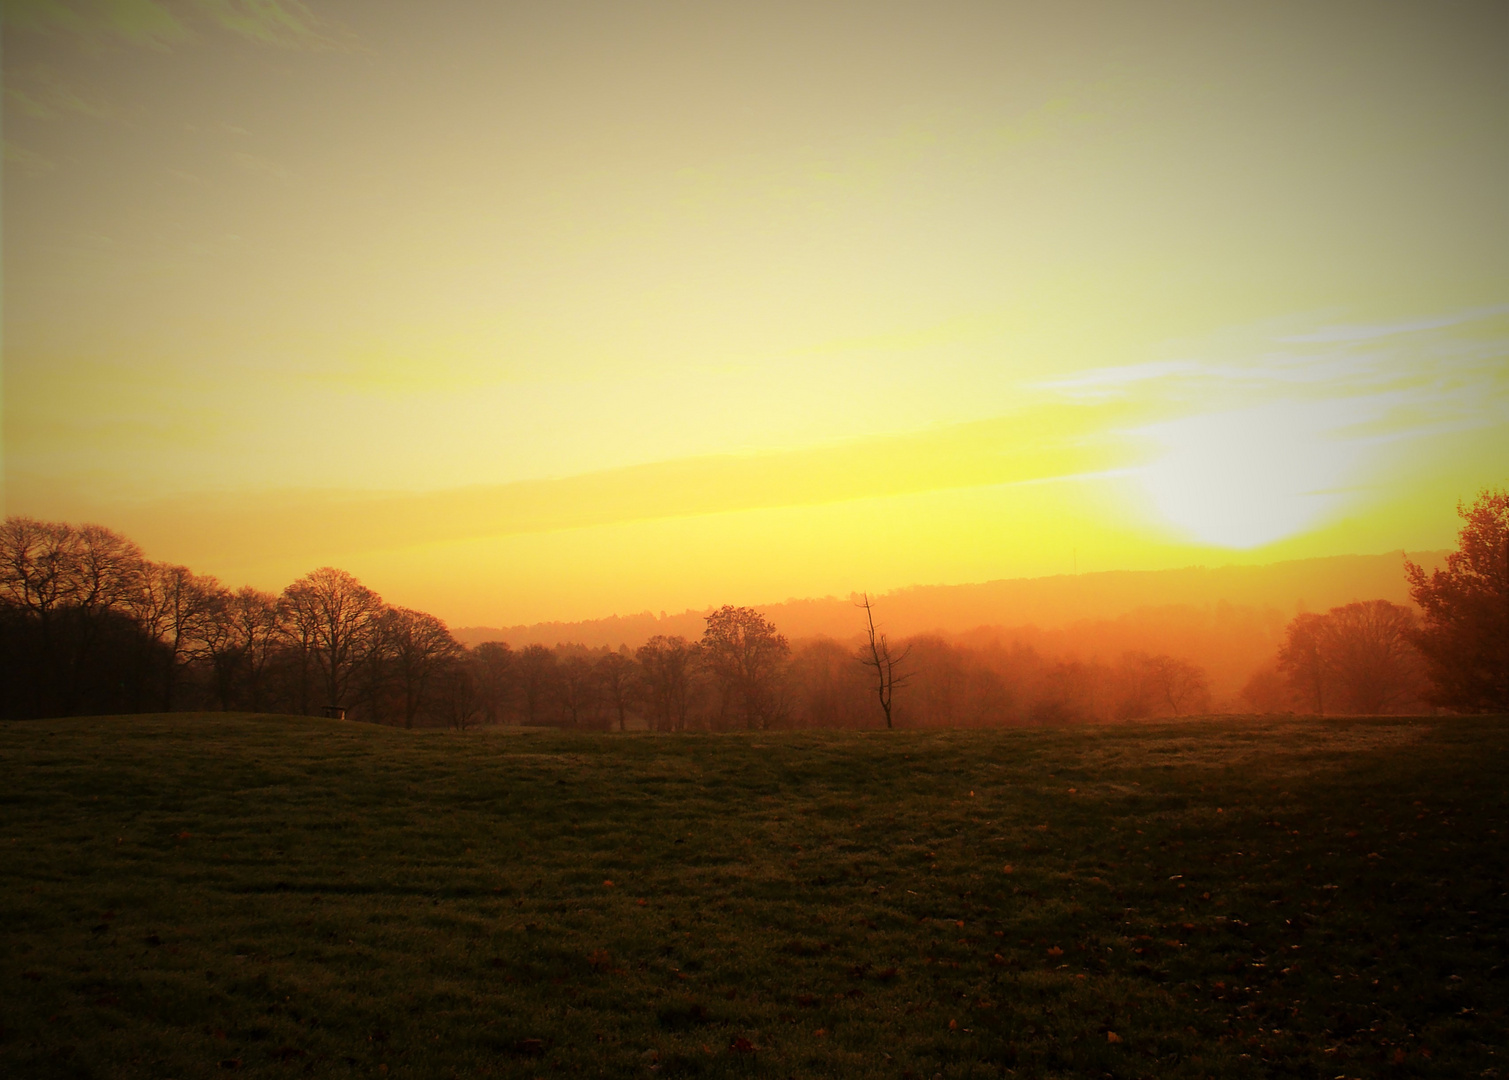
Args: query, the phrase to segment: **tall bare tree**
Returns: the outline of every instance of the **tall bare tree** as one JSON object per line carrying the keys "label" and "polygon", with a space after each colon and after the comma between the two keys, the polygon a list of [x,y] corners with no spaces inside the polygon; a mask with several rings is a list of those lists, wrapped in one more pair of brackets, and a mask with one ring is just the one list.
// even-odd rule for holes
{"label": "tall bare tree", "polygon": [[898,654],[894,654],[884,633],[877,631],[872,603],[864,593],[861,606],[865,612],[868,644],[868,653],[859,657],[863,664],[872,670],[877,698],[888,729],[893,729],[892,703],[895,690],[905,686],[912,675],[901,670],[911,651],[910,644]]}

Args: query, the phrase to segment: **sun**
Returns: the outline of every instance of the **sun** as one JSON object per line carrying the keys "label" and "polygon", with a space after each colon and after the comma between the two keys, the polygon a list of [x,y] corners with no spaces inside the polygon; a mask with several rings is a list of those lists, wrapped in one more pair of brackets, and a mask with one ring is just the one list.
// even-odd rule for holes
{"label": "sun", "polygon": [[1348,436],[1344,430],[1361,419],[1349,403],[1329,401],[1312,403],[1285,402],[1183,418],[1145,427],[1136,432],[1158,447],[1154,461],[1133,471],[1158,515],[1189,539],[1228,549],[1251,550],[1303,533],[1331,519],[1351,502],[1368,459],[1369,439]]}

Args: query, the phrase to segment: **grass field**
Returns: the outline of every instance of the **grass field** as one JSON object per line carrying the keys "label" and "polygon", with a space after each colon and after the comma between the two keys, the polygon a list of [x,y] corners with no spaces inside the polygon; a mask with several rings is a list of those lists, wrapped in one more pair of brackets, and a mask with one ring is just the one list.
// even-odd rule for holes
{"label": "grass field", "polygon": [[1230,720],[1101,729],[686,736],[577,736],[540,732],[419,733],[295,717],[181,715],[15,723],[1,728],[0,1076],[201,1077],[237,1072],[262,1076],[1260,1077],[1509,1076],[1509,724],[1502,719]]}

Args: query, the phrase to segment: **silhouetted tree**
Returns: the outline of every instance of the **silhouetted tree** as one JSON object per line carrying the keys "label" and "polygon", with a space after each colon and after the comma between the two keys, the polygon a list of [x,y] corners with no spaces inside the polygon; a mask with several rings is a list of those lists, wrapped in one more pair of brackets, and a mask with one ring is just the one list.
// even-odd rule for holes
{"label": "silhouetted tree", "polygon": [[1315,713],[1323,715],[1328,710],[1372,715],[1392,711],[1416,698],[1418,657],[1409,640],[1414,618],[1409,610],[1382,599],[1339,606],[1322,615],[1305,612],[1290,622],[1278,662],[1298,700],[1314,706]]}
{"label": "silhouetted tree", "polygon": [[13,633],[22,633],[33,642],[34,668],[27,677],[36,689],[35,706],[45,711],[68,714],[99,707],[99,703],[123,704],[125,683],[140,684],[138,679],[122,680],[114,670],[130,662],[113,652],[134,643],[138,650],[137,665],[147,657],[140,649],[147,638],[133,619],[132,606],[141,588],[145,561],[137,545],[101,526],[43,522],[27,517],[10,517],[0,524],[0,598],[17,613]]}
{"label": "silhouetted tree", "polygon": [[406,608],[390,608],[383,614],[383,634],[386,655],[392,668],[393,680],[398,692],[405,728],[412,728],[414,720],[428,700],[431,691],[440,674],[461,658],[462,650],[442,621],[432,615]]}
{"label": "silhouetted tree", "polygon": [[439,697],[442,714],[450,726],[458,730],[466,730],[485,712],[478,692],[476,668],[460,660],[452,659],[442,666],[438,674]]}
{"label": "silhouetted tree", "polygon": [[872,669],[876,694],[888,729],[892,728],[892,703],[895,690],[904,686],[910,678],[909,674],[903,673],[900,669],[911,651],[908,645],[898,656],[893,654],[886,635],[877,631],[873,616],[873,606],[865,593],[861,605],[866,614],[867,652],[860,656],[861,663]]}
{"label": "silhouetted tree", "polygon": [[593,662],[580,650],[571,650],[563,659],[558,658],[557,676],[554,687],[564,723],[573,728],[597,727],[598,681]]}
{"label": "silhouetted tree", "polygon": [[1297,699],[1312,705],[1316,715],[1325,715],[1327,691],[1332,678],[1329,652],[1326,646],[1326,627],[1324,616],[1313,613],[1301,613],[1287,626],[1285,640],[1280,648],[1278,663]]}
{"label": "silhouetted tree", "polygon": [[214,625],[225,591],[214,577],[195,575],[187,567],[163,563],[145,562],[140,577],[140,584],[132,603],[137,620],[149,635],[162,643],[167,663],[163,673],[162,709],[172,711],[180,672],[184,667],[209,652],[209,638],[218,638],[219,627]]}
{"label": "silhouetted tree", "polygon": [[720,690],[720,718],[726,722],[732,712],[737,711],[748,729],[767,728],[780,714],[779,677],[790,649],[787,641],[762,614],[750,608],[726,605],[707,617],[701,642],[703,662],[712,675]]}
{"label": "silhouetted tree", "polygon": [[1144,658],[1143,666],[1153,690],[1174,716],[1182,716],[1187,711],[1208,705],[1209,699],[1208,681],[1204,670],[1190,661],[1160,654]]}
{"label": "silhouetted tree", "polygon": [[273,594],[247,586],[236,591],[227,602],[227,612],[233,628],[233,640],[237,653],[237,666],[242,682],[246,707],[254,711],[262,710],[266,701],[266,674],[277,649],[282,643],[284,636],[279,598]]}
{"label": "silhouetted tree", "polygon": [[294,639],[305,652],[319,674],[328,706],[344,706],[355,674],[370,658],[370,654],[378,642],[385,606],[378,595],[363,585],[352,574],[330,567],[315,570],[286,588],[283,597],[287,621],[293,629]]}
{"label": "silhouetted tree", "polygon": [[1361,714],[1377,714],[1395,711],[1401,706],[1417,699],[1419,657],[1410,639],[1416,621],[1411,610],[1382,599],[1348,604],[1331,610],[1327,616],[1326,645],[1330,651],[1329,666],[1342,702],[1348,711]]}
{"label": "silhouetted tree", "polygon": [[487,723],[498,724],[511,706],[516,657],[506,642],[481,642],[471,652],[471,661],[478,704]]}
{"label": "silhouetted tree", "polygon": [[666,731],[686,730],[689,711],[692,671],[700,650],[698,645],[678,636],[655,635],[635,652],[640,665],[648,709],[657,730]]}
{"label": "silhouetted tree", "polygon": [[787,665],[786,676],[793,709],[793,722],[803,727],[862,727],[874,722],[873,690],[866,670],[858,663],[853,649],[830,638],[820,638],[795,645]]}
{"label": "silhouetted tree", "polygon": [[1411,637],[1424,657],[1431,688],[1429,696],[1432,703],[1463,712],[1509,712],[1509,490],[1485,489],[1470,507],[1457,506],[1463,522],[1457,550],[1448,555],[1446,568],[1427,574],[1418,564],[1405,563],[1411,595],[1423,612],[1423,624]]}
{"label": "silhouetted tree", "polygon": [[547,708],[552,697],[557,676],[557,660],[551,650],[541,644],[530,644],[517,654],[516,667],[524,721],[530,725],[536,725],[544,720]]}
{"label": "silhouetted tree", "polygon": [[626,730],[627,715],[633,696],[636,667],[625,646],[621,651],[604,653],[596,662],[596,677],[600,688],[602,700],[617,720],[619,732]]}

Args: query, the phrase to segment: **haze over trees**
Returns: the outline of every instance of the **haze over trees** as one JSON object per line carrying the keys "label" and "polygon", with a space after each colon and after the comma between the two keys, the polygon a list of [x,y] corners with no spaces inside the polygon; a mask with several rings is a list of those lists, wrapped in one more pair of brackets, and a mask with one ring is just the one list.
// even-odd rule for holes
{"label": "haze over trees", "polygon": [[1328,713],[1374,714],[1394,712],[1419,705],[1423,688],[1419,658],[1411,639],[1416,617],[1409,609],[1382,599],[1339,606],[1324,614],[1302,613],[1290,623],[1277,663],[1288,684],[1294,703],[1303,711],[1324,715]]}
{"label": "haze over trees", "polygon": [[[0,717],[211,708],[310,714],[337,707],[354,719],[406,726],[550,725],[581,730],[764,730],[777,727],[894,727],[1102,723],[1197,714],[1237,704],[1215,696],[1205,667],[1175,653],[1123,649],[1115,659],[1049,655],[1021,641],[927,633],[889,641],[867,596],[850,640],[819,636],[791,642],[762,611],[728,604],[704,616],[701,636],[655,635],[638,648],[484,641],[468,649],[432,614],[392,605],[345,570],[321,567],[274,594],[251,588],[231,590],[209,576],[147,559],[133,542],[107,529],[11,517],[0,526]],[[1464,509],[1460,549],[1434,574],[1408,562],[1405,570],[1420,611],[1383,599],[1356,601],[1292,619],[1271,664],[1251,675],[1238,706],[1261,711],[1372,714],[1440,707],[1464,712],[1509,708],[1509,496],[1495,490]]]}

